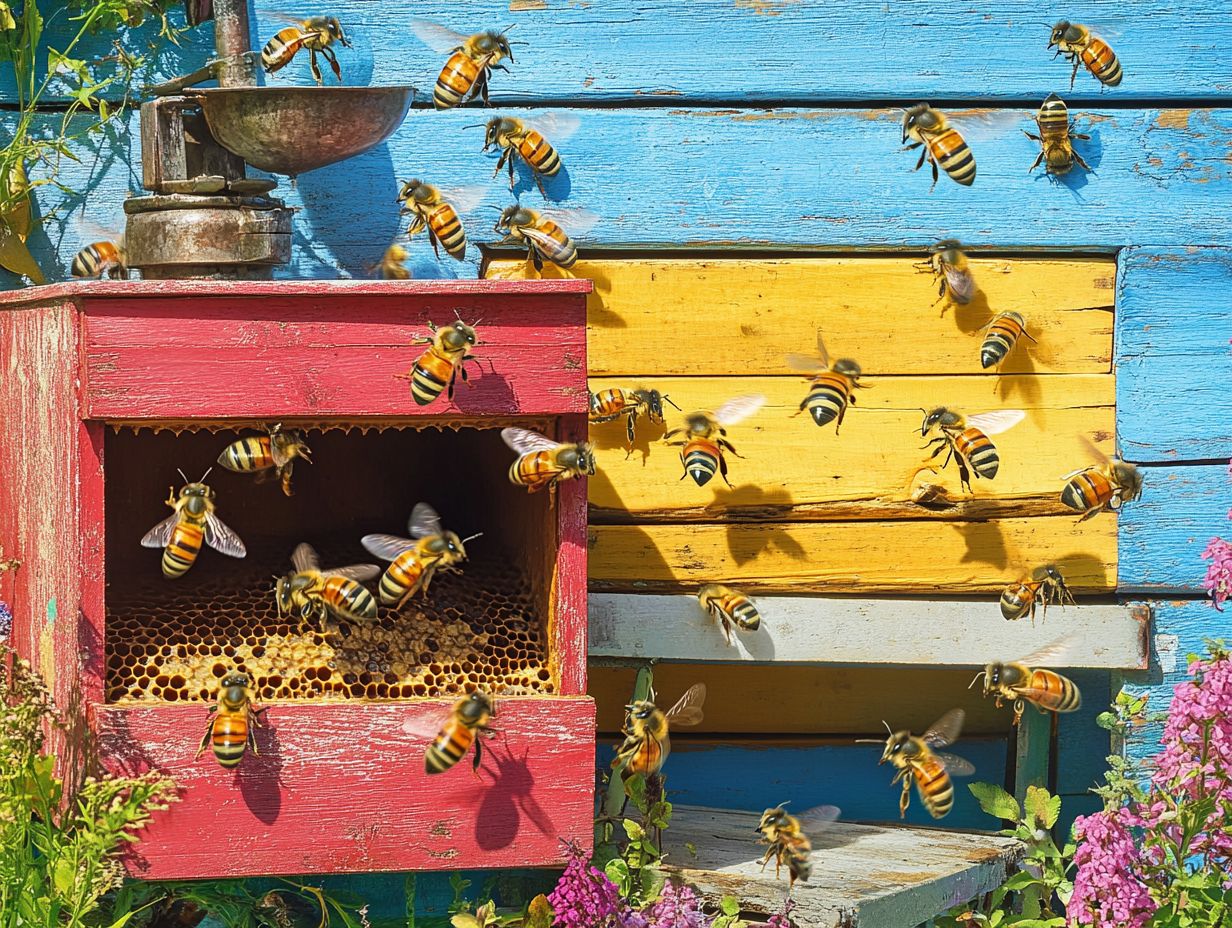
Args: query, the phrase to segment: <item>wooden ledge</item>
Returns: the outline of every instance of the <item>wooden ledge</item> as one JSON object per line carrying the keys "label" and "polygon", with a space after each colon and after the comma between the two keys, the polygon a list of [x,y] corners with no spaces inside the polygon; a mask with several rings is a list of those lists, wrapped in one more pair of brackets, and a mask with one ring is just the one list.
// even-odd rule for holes
{"label": "wooden ledge", "polygon": [[[993,835],[932,829],[836,823],[814,839],[812,876],[809,883],[797,883],[792,893],[794,923],[812,928],[901,928],[924,923],[954,906],[996,888],[1012,873],[1024,850],[1017,840]],[[671,826],[664,835],[668,869],[701,890],[709,901],[716,904],[724,894],[739,897],[748,915],[767,915],[781,910],[787,888],[787,871],[776,881],[772,862],[763,873],[759,861],[764,848],[756,844],[757,812],[675,806]],[[685,845],[695,846],[695,856]]]}

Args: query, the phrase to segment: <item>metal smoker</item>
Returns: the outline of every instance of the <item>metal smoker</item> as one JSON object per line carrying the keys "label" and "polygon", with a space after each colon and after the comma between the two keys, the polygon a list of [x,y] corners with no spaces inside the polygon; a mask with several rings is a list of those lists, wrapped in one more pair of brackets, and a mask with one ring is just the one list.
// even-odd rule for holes
{"label": "metal smoker", "polygon": [[[258,87],[258,55],[251,48],[247,0],[185,0],[190,24],[214,20],[216,57],[195,72],[150,88],[156,98],[140,107],[143,187],[151,193],[125,201],[128,264],[141,270],[144,279],[267,279],[291,257],[291,210],[270,194],[277,181],[246,176],[246,166],[292,177],[360,154],[388,138],[404,120],[415,91],[409,86],[373,87]],[[219,87],[203,89],[193,85],[216,78]]]}

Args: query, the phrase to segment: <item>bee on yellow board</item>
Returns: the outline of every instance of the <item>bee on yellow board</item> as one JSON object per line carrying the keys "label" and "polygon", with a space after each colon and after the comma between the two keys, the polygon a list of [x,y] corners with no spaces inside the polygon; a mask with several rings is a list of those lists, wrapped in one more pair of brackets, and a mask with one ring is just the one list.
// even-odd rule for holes
{"label": "bee on yellow board", "polygon": [[474,745],[472,769],[476,775],[482,759],[482,738],[494,736],[499,731],[490,726],[489,722],[496,717],[495,698],[482,691],[474,691],[456,702],[442,725],[422,720],[409,721],[403,729],[416,736],[431,739],[424,756],[425,772],[430,775],[442,773],[454,767]]}
{"label": "bee on yellow board", "polygon": [[1033,625],[1037,606],[1042,607],[1041,619],[1045,617],[1049,603],[1064,605],[1067,601],[1071,604],[1076,604],[1060,570],[1053,565],[1047,565],[1034,571],[1031,579],[1022,579],[1006,587],[1000,598],[1000,608],[1004,618],[1013,621],[1029,614]]}
{"label": "bee on yellow board", "polygon": [[481,533],[462,539],[456,533],[444,530],[439,516],[429,504],[420,501],[413,509],[408,522],[409,539],[387,534],[371,534],[363,536],[361,543],[370,554],[390,562],[380,580],[379,593],[382,604],[399,609],[418,591],[426,596],[430,583],[438,569],[453,570],[466,559],[465,543],[479,537]]}
{"label": "bee on yellow board", "polygon": [[[682,446],[680,454],[684,472],[681,478],[692,477],[698,486],[704,486],[718,472],[730,488],[725,452],[742,458],[727,438],[727,427],[734,425],[754,414],[766,403],[763,395],[745,395],[730,400],[713,412],[702,410],[685,415],[685,426],[670,430],[663,437],[668,444]],[[682,434],[686,436],[681,441],[671,441],[674,437]]]}
{"label": "bee on yellow board", "polygon": [[341,82],[341,70],[334,51],[331,47],[335,42],[343,47],[350,48],[351,44],[337,18],[332,16],[315,16],[300,20],[278,14],[276,18],[293,23],[277,32],[262,49],[261,56],[262,65],[266,73],[274,73],[285,67],[303,50],[308,50],[311,73],[317,85],[323,84],[323,79],[317,59],[318,54],[325,58],[336,78]]}
{"label": "bee on yellow board", "polygon": [[1119,459],[1109,459],[1085,436],[1079,438],[1086,451],[1097,463],[1067,474],[1062,479],[1066,481],[1060,496],[1061,502],[1070,509],[1083,513],[1078,522],[1084,521],[1103,511],[1118,511],[1124,503],[1138,499],[1142,490],[1142,475],[1134,465]]}
{"label": "bee on yellow board", "polygon": [[526,487],[531,494],[546,488],[554,492],[558,482],[596,474],[593,448],[590,442],[560,443],[531,430],[509,427],[501,431],[502,440],[519,455],[509,469],[509,478],[513,484]]}
{"label": "bee on yellow board", "polygon": [[727,643],[731,644],[731,629],[735,627],[745,631],[754,632],[760,628],[761,618],[759,611],[747,595],[720,584],[706,584],[697,592],[697,597],[702,607],[718,621],[724,633]]}
{"label": "bee on yellow board", "polygon": [[549,138],[559,143],[571,137],[580,125],[580,120],[571,114],[549,114],[533,119],[522,119],[511,117],[494,117],[486,123],[483,152],[496,148],[501,152],[493,176],[497,175],[507,165],[510,191],[514,188],[514,161],[520,157],[532,174],[541,194],[547,197],[542,178],[557,176],[562,164],[559,154]]}
{"label": "bee on yellow board", "polygon": [[998,313],[990,322],[985,331],[985,335],[981,348],[981,366],[986,369],[1003,362],[1020,338],[1024,337],[1036,344],[1036,339],[1027,332],[1025,319],[1020,313],[1013,311]]}
{"label": "bee on yellow board", "polygon": [[164,549],[161,564],[163,574],[171,580],[182,576],[194,565],[204,543],[225,555],[237,558],[246,557],[245,543],[216,515],[215,492],[204,482],[212,468],[197,482],[189,482],[181,470],[180,475],[186,481],[177,497],[172,486],[166,504],[174,510],[173,514],[149,530],[140,542],[143,547]]}
{"label": "bee on yellow board", "polygon": [[487,193],[484,186],[469,186],[441,188],[415,178],[402,183],[397,201],[402,204],[401,214],[414,216],[407,232],[408,238],[426,230],[435,255],[439,261],[439,248],[443,247],[448,255],[459,261],[464,259],[467,243],[467,237],[460,216],[474,209]]}
{"label": "bee on yellow board", "polygon": [[626,706],[627,716],[623,733],[625,737],[612,762],[613,769],[618,769],[625,781],[638,774],[648,777],[657,776],[670,753],[670,727],[696,727],[703,719],[702,707],[706,694],[706,685],[699,683],[690,687],[666,713],[656,707],[652,691],[649,699],[636,701]]}
{"label": "bee on yellow board", "polygon": [[213,753],[219,765],[225,768],[234,768],[241,762],[247,749],[251,749],[254,755],[259,754],[255,738],[255,728],[260,727],[259,714],[266,710],[254,708],[248,678],[244,673],[232,672],[222,679],[217,703],[209,709],[206,729],[194,759],[199,758],[208,746],[212,746]]}
{"label": "bee on yellow board", "polygon": [[925,414],[920,435],[925,438],[934,428],[941,433],[930,440],[925,447],[937,446],[930,456],[929,461],[946,452],[947,456],[939,468],[944,469],[952,458],[956,461],[960,477],[960,486],[970,491],[970,474],[992,480],[998,472],[1000,459],[995,446],[988,436],[1004,432],[1023,420],[1025,413],[1020,410],[1004,410],[967,416],[945,407],[937,407]]}
{"label": "bee on yellow board", "polygon": [[938,292],[939,300],[947,299],[957,305],[966,305],[973,299],[977,288],[966,256],[959,241],[955,239],[943,239],[932,247],[930,256],[927,260],[916,265],[919,269],[932,271],[939,285]]}
{"label": "bee on yellow board", "polygon": [[219,456],[217,463],[231,471],[243,473],[257,473],[257,482],[263,481],[270,470],[275,471],[285,496],[293,496],[291,481],[295,458],[301,458],[311,464],[310,450],[299,430],[283,429],[280,423],[268,427],[266,435],[241,438],[228,445]]}
{"label": "bee on yellow board", "polygon": [[377,602],[363,583],[376,577],[380,572],[380,567],[370,564],[358,564],[326,570],[321,569],[317,552],[309,543],[300,543],[293,552],[291,558],[294,569],[286,575],[277,579],[274,591],[279,616],[296,611],[304,621],[314,619],[322,624],[330,614],[342,619],[359,623],[371,623],[377,620]]}
{"label": "bee on yellow board", "polygon": [[394,280],[404,280],[413,278],[412,272],[405,264],[409,256],[409,250],[402,244],[396,241],[389,245],[378,262],[367,267],[368,273],[376,272],[379,279]]}
{"label": "bee on yellow board", "polygon": [[418,38],[436,52],[450,54],[436,81],[433,94],[434,107],[438,110],[452,108],[478,96],[486,106],[489,101],[488,87],[491,70],[498,69],[508,72],[504,59],[513,62],[512,43],[505,36],[512,26],[500,32],[484,31],[467,36],[431,21],[417,18],[411,21],[412,30]]}
{"label": "bee on yellow board", "polygon": [[[936,819],[943,818],[952,809],[954,792],[951,776],[971,776],[975,771],[974,766],[964,759],[943,753],[938,750],[951,744],[959,737],[965,714],[961,709],[954,709],[944,715],[918,738],[906,730],[893,732],[885,722],[889,736],[884,742],[884,749],[879,764],[890,763],[898,770],[890,785],[901,782],[900,817],[904,817],[909,806],[911,785],[914,780],[921,801],[931,816]],[[857,739],[862,743],[883,743],[875,739]]]}
{"label": "bee on yellow board", "polygon": [[527,248],[528,256],[537,271],[541,271],[545,261],[564,269],[572,268],[578,259],[577,246],[566,229],[577,235],[582,235],[598,222],[598,215],[583,209],[548,209],[537,211],[515,204],[504,209],[494,226],[494,231],[506,234],[497,245],[522,244]]}
{"label": "bee on yellow board", "polygon": [[786,812],[785,803],[764,811],[755,832],[761,835],[758,843],[769,845],[761,861],[763,870],[773,856],[776,865],[775,878],[779,879],[782,866],[786,866],[789,874],[789,892],[797,879],[807,882],[811,874],[810,856],[812,845],[806,831],[816,834],[837,820],[841,813],[837,807],[830,805],[819,806],[805,811],[797,817]]}
{"label": "bee on yellow board", "polygon": [[953,180],[964,186],[972,186],[976,175],[976,165],[974,155],[961,133],[952,126],[944,114],[924,103],[905,109],[902,121],[902,139],[904,150],[921,149],[919,160],[914,170],[919,171],[926,159],[930,162],[933,180],[930,189],[934,189],[939,178],[939,166]]}
{"label": "bee on yellow board", "polygon": [[678,406],[666,395],[655,389],[612,387],[590,394],[590,404],[588,418],[590,424],[601,424],[614,421],[622,416],[626,419],[627,447],[628,453],[632,454],[635,438],[635,424],[640,417],[645,416],[653,425],[662,426],[665,422],[663,404],[666,403],[679,410]]}
{"label": "bee on yellow board", "polygon": [[394,376],[411,381],[412,395],[417,405],[427,406],[446,390],[448,398],[452,401],[456,380],[460,376],[463,382],[468,382],[468,377],[464,364],[468,361],[478,361],[469,351],[478,344],[476,328],[463,322],[459,316],[454,324],[438,328],[429,320],[430,336],[419,336],[411,344],[427,344],[427,348],[416,360],[410,373]]}
{"label": "bee on yellow board", "polygon": [[1118,86],[1123,78],[1123,70],[1110,45],[1083,25],[1063,20],[1053,25],[1047,48],[1056,48],[1053,58],[1064,55],[1067,61],[1072,62],[1071,90],[1074,84],[1080,63],[1104,86]]}
{"label": "bee on yellow board", "polygon": [[1069,713],[1081,708],[1081,694],[1076,684],[1063,675],[1035,665],[1045,661],[1052,662],[1061,659],[1069,639],[1061,639],[1016,662],[992,662],[971,682],[973,686],[982,679],[984,697],[995,696],[995,705],[999,709],[1006,700],[1013,702],[1015,726],[1019,725],[1026,703],[1032,703],[1040,712]]}
{"label": "bee on yellow board", "polygon": [[858,363],[848,358],[841,358],[831,364],[822,336],[818,333],[817,341],[818,357],[794,353],[786,356],[787,366],[799,372],[809,374],[810,388],[805,398],[801,401],[797,415],[807,409],[818,426],[823,426],[837,419],[836,436],[841,426],[847,406],[855,404],[854,389],[868,386],[858,383],[862,373]]}
{"label": "bee on yellow board", "polygon": [[1048,96],[1038,110],[1035,119],[1039,132],[1038,136],[1024,130],[1026,137],[1041,143],[1041,151],[1029,169],[1031,173],[1043,160],[1047,175],[1063,175],[1069,172],[1076,163],[1088,172],[1092,169],[1074,149],[1072,143],[1074,139],[1089,140],[1090,136],[1074,132],[1065,103],[1055,93]]}

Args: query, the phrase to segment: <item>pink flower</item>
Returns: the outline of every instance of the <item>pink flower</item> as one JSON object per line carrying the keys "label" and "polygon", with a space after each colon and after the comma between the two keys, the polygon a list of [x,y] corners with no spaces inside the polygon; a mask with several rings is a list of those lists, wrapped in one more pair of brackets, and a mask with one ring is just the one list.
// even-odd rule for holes
{"label": "pink flower", "polygon": [[1201,557],[1211,561],[1203,584],[1211,597],[1216,608],[1222,611],[1222,605],[1232,594],[1232,545],[1220,537],[1212,538]]}
{"label": "pink flower", "polygon": [[664,886],[659,898],[651,907],[648,914],[650,919],[648,928],[709,928],[713,920],[704,915],[700,910],[701,901],[693,889],[686,884],[677,885],[669,881]]}
{"label": "pink flower", "polygon": [[568,866],[547,898],[555,914],[553,925],[562,928],[598,928],[603,925],[622,924],[624,907],[617,887],[601,871],[590,865],[580,851],[571,848]]}
{"label": "pink flower", "polygon": [[1068,907],[1067,917],[1070,925],[1092,925],[1098,928],[1141,928],[1158,908],[1147,887],[1136,873],[1141,869],[1142,860],[1123,811],[1117,808],[1078,818],[1074,824],[1076,841],[1074,889]]}

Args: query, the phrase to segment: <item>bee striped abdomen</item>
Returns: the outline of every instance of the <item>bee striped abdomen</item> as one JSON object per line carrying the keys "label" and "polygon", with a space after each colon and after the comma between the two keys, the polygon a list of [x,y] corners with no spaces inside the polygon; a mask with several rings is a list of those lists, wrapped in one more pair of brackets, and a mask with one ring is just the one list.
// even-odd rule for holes
{"label": "bee striped abdomen", "polygon": [[990,325],[981,348],[981,364],[983,368],[989,368],[1001,362],[1008,354],[1024,331],[1022,320],[1006,312],[997,316]]}
{"label": "bee striped abdomen", "polygon": [[278,31],[262,49],[261,57],[262,65],[267,73],[274,73],[289,64],[302,45],[302,31],[297,27],[291,26]]}
{"label": "bee striped abdomen", "polygon": [[1035,600],[1039,584],[1021,581],[1006,588],[1000,596],[1000,607],[1003,617],[1008,620],[1016,620],[1027,614]]}
{"label": "bee striped abdomen", "polygon": [[326,578],[321,595],[323,600],[330,606],[346,615],[373,621],[377,618],[377,606],[375,598],[363,585],[354,580],[343,577],[332,576]]}
{"label": "bee striped abdomen", "polygon": [[1047,669],[1037,669],[1032,672],[1028,685],[1036,694],[1035,702],[1043,708],[1060,713],[1076,711],[1081,705],[1081,696],[1078,687],[1067,678]]}
{"label": "bee striped abdomen", "polygon": [[451,768],[463,757],[474,741],[475,735],[474,730],[463,725],[451,723],[439,733],[436,739],[425,752],[425,769],[428,774],[441,773]]}
{"label": "bee striped abdomen", "polygon": [[421,354],[414,364],[411,377],[412,394],[417,405],[425,406],[435,400],[451,382],[455,374],[455,366],[452,360],[437,350],[435,346],[431,346]]}
{"label": "bee striped abdomen", "polygon": [[927,757],[912,765],[912,769],[922,801],[932,817],[939,819],[945,816],[952,809],[954,792],[951,778],[940,761],[932,757]]}
{"label": "bee striped abdomen", "polygon": [[546,176],[554,176],[559,172],[561,163],[559,155],[551,144],[536,130],[528,129],[518,141],[517,146],[519,152],[529,165],[538,172]]}
{"label": "bee striped abdomen", "polygon": [[814,377],[808,393],[800,408],[807,408],[817,426],[823,426],[841,415],[849,400],[851,389],[850,381],[844,376],[830,372],[824,372]]}
{"label": "bee striped abdomen", "polygon": [[648,775],[656,773],[661,769],[667,758],[670,749],[669,745],[651,737],[645,737],[633,753],[624,768],[624,776],[629,777],[637,774]]}
{"label": "bee striped abdomen", "polygon": [[695,438],[688,441],[681,450],[681,457],[686,475],[691,477],[699,487],[709,482],[718,470],[720,466],[719,456],[722,452],[711,440]]}
{"label": "bee striped abdomen", "polygon": [[761,617],[756,607],[746,595],[734,592],[724,596],[720,603],[720,608],[741,628],[751,631],[757,630],[760,625]]}
{"label": "bee striped abdomen", "polygon": [[175,526],[172,535],[165,548],[161,562],[164,575],[170,578],[177,578],[185,574],[195,561],[200,552],[203,543],[204,533],[202,526],[192,522],[182,520]]}
{"label": "bee striped abdomen", "polygon": [[521,455],[511,466],[509,473],[510,479],[514,484],[526,486],[532,489],[537,489],[547,484],[557,473],[550,451],[541,450]]}
{"label": "bee striped abdomen", "polygon": [[962,185],[971,186],[976,175],[976,166],[973,153],[959,132],[950,127],[939,135],[927,137],[927,143],[930,151],[942,169],[954,180]]}
{"label": "bee striped abdomen", "polygon": [[227,768],[234,767],[240,763],[246,750],[249,732],[246,713],[219,713],[213,721],[211,728],[211,745],[215,758],[220,765]]}
{"label": "bee striped abdomen", "polygon": [[563,269],[568,269],[576,263],[578,257],[576,247],[571,239],[556,223],[546,219],[540,221],[537,227],[540,231],[549,236],[553,242],[552,246],[548,246],[545,251],[546,257]]}
{"label": "bee striped abdomen", "polygon": [[226,447],[218,460],[221,465],[233,471],[242,472],[257,471],[274,467],[275,463],[273,458],[270,438],[266,436],[251,436],[234,442]]}
{"label": "bee striped abdomen", "polygon": [[1079,512],[1084,512],[1104,505],[1112,499],[1114,488],[1106,476],[1097,469],[1092,468],[1076,474],[1064,487],[1061,494],[1061,502],[1068,507]]}
{"label": "bee striped abdomen", "polygon": [[427,222],[432,232],[450,256],[460,260],[464,257],[467,243],[465,231],[454,207],[448,203],[441,203],[429,212]]}
{"label": "bee striped abdomen", "polygon": [[75,255],[70,268],[72,276],[80,278],[100,277],[103,273],[122,266],[123,262],[120,250],[113,242],[101,241],[85,246]]}
{"label": "bee striped abdomen", "polygon": [[379,585],[379,593],[382,604],[391,605],[396,603],[420,582],[425,569],[422,561],[416,557],[414,548],[398,556],[395,560],[391,562],[382,576]]}
{"label": "bee striped abdomen", "polygon": [[624,390],[617,388],[609,388],[591,395],[589,418],[591,422],[597,423],[611,421],[623,413],[627,409],[628,399]]}
{"label": "bee striped abdomen", "polygon": [[434,107],[439,110],[457,106],[473,88],[480,74],[480,66],[463,52],[459,50],[454,52],[444,66],[437,79],[433,95]]}
{"label": "bee striped abdomen", "polygon": [[1116,86],[1120,84],[1123,75],[1121,66],[1115,54],[1109,45],[1101,39],[1093,36],[1080,53],[1083,62],[1097,79],[1103,84],[1109,86]]}
{"label": "bee striped abdomen", "polygon": [[1063,101],[1051,97],[1042,104],[1037,114],[1037,122],[1041,135],[1046,139],[1062,138],[1068,135],[1069,125],[1068,109]]}
{"label": "bee striped abdomen", "polygon": [[972,427],[965,430],[954,439],[955,449],[968,463],[974,473],[987,479],[995,478],[999,468],[999,457],[993,442],[980,430]]}

